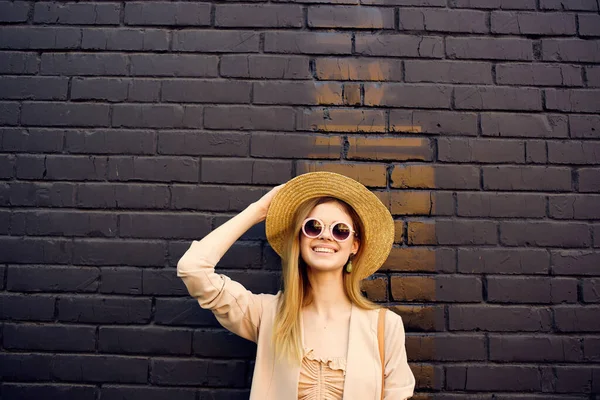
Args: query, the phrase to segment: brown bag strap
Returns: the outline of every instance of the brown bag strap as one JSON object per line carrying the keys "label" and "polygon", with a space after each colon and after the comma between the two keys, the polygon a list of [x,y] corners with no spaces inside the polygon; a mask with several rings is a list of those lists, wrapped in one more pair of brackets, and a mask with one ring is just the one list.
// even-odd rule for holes
{"label": "brown bag strap", "polygon": [[384,341],[385,327],[385,314],[386,308],[380,308],[378,316],[378,328],[377,332],[379,353],[381,362],[382,370],[382,377],[381,396],[381,400],[383,400],[384,396],[385,369],[385,356],[384,349],[385,345]]}

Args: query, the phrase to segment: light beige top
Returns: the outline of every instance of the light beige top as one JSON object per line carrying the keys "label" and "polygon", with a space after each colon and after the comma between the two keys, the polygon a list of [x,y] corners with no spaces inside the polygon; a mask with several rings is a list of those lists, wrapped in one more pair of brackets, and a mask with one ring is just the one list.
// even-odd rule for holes
{"label": "light beige top", "polygon": [[343,395],[346,364],[346,359],[342,357],[336,358],[322,358],[315,355],[313,350],[306,347],[300,372],[298,391],[298,400],[341,400]]}
{"label": "light beige top", "polygon": [[[215,273],[214,267],[220,259],[218,253],[210,246],[194,241],[177,265],[178,276],[182,278],[190,294],[197,299],[200,306],[212,310],[220,324],[235,334],[257,343],[256,359],[251,391],[250,400],[297,400],[301,370],[301,364],[293,364],[280,357],[275,357],[272,341],[274,322],[280,295],[254,294],[226,276]],[[396,313],[388,312],[385,321],[385,361],[383,367],[380,360],[377,337],[378,310],[365,310],[353,306],[350,317],[349,337],[342,399],[380,400],[383,368],[385,379],[384,400],[405,400],[413,395],[415,380],[407,362],[404,330],[401,318]]]}

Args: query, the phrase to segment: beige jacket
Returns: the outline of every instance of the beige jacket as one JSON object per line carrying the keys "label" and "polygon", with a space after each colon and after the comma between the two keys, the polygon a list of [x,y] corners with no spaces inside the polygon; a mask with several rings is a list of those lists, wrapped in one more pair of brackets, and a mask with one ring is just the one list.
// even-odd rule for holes
{"label": "beige jacket", "polygon": [[[220,324],[232,332],[258,344],[250,400],[297,400],[300,365],[293,365],[281,359],[275,359],[272,343],[272,333],[279,295],[261,294],[253,294],[238,283],[225,276],[215,273],[214,267],[218,261],[212,251],[195,240],[177,265],[178,276],[182,278],[190,294],[197,299],[201,307],[212,310]],[[377,339],[377,310],[364,310],[353,306],[351,313],[347,365],[344,387],[344,399],[371,400],[379,400],[381,392],[381,367]],[[385,400],[403,400],[412,396],[415,383],[414,377],[408,365],[405,347],[405,336],[401,317],[389,311],[386,316],[385,335]]]}

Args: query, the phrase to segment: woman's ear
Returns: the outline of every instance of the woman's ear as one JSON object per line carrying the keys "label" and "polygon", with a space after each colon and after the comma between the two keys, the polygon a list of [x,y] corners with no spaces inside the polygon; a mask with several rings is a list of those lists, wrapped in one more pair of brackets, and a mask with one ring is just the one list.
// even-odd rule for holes
{"label": "woman's ear", "polygon": [[356,238],[354,238],[351,250],[352,255],[356,255],[357,251],[358,252],[360,245],[360,240]]}

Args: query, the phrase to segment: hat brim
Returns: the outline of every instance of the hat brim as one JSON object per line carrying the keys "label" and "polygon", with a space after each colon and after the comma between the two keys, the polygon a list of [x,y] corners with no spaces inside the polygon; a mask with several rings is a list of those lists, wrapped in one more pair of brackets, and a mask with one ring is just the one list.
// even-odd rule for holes
{"label": "hat brim", "polygon": [[276,194],[269,208],[266,219],[266,236],[271,246],[279,256],[283,256],[286,236],[290,231],[296,211],[300,205],[309,200],[321,197],[333,197],[344,201],[356,211],[363,225],[364,232],[361,232],[361,271],[357,271],[363,279],[373,274],[382,266],[390,253],[394,238],[394,223],[391,214],[382,202],[370,191],[363,185],[351,178],[333,172],[313,172],[298,176],[287,182],[283,188]]}

